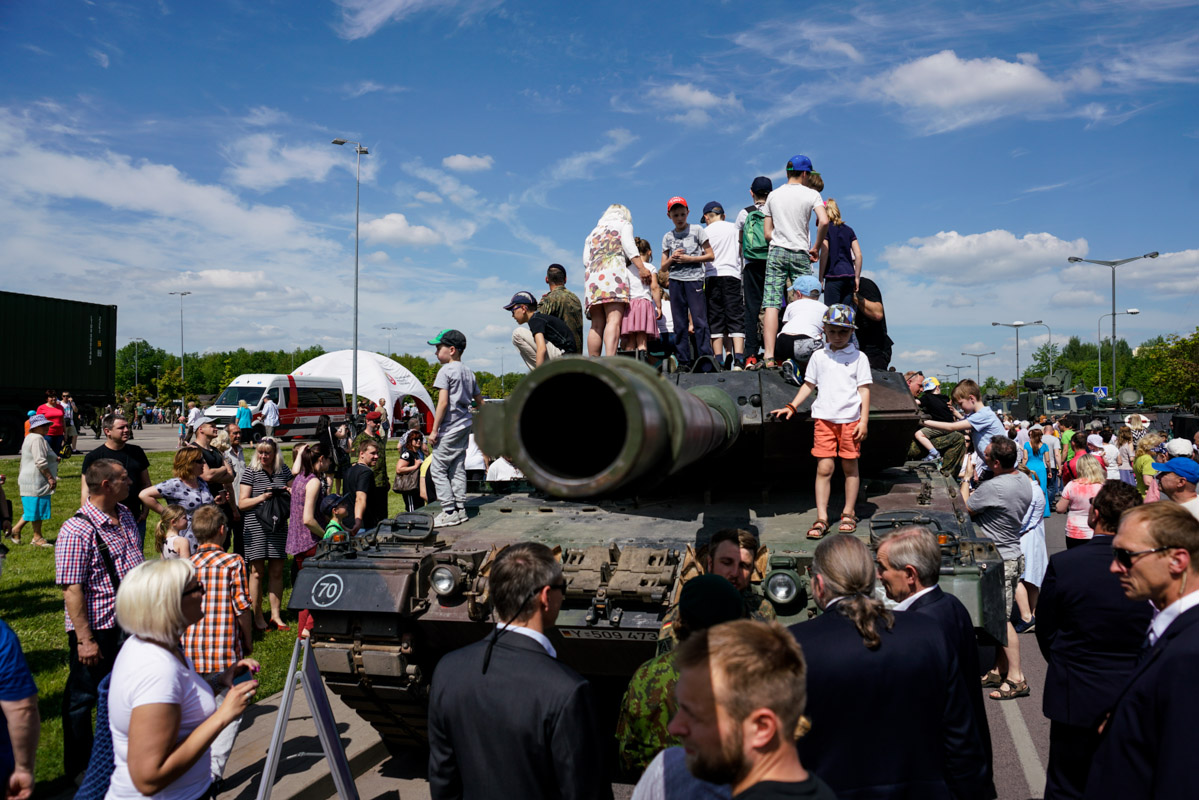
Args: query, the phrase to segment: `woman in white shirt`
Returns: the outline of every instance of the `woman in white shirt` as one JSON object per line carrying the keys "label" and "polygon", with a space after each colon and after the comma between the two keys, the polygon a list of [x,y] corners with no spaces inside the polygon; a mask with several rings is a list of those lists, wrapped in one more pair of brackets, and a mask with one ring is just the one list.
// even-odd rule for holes
{"label": "woman in white shirt", "polygon": [[109,725],[113,740],[114,770],[106,800],[142,800],[146,796],[167,800],[195,800],[208,796],[211,784],[210,747],[221,731],[240,716],[253,698],[258,684],[254,678],[232,685],[234,674],[259,670],[258,662],[245,658],[222,673],[215,683],[232,688],[218,708],[212,690],[181,651],[180,638],[187,627],[203,618],[204,590],[189,559],[145,561],[126,574],[117,593],[115,610],[118,624],[129,635],[114,664],[109,694]]}

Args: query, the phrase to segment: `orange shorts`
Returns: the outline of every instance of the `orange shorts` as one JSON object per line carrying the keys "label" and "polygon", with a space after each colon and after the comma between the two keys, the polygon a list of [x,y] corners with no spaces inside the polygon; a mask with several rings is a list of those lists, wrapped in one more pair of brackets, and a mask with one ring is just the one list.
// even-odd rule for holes
{"label": "orange shorts", "polygon": [[811,454],[817,458],[830,458],[839,457],[843,459],[856,459],[860,457],[860,449],[858,443],[854,441],[853,436],[858,422],[838,423],[818,419],[814,421],[814,445]]}

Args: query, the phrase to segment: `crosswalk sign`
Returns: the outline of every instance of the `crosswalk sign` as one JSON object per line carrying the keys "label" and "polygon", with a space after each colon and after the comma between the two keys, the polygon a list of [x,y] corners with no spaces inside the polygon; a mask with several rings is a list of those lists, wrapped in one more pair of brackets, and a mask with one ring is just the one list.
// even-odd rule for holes
{"label": "crosswalk sign", "polygon": [[1097,386],[1092,388],[1092,390],[1098,397],[1103,398],[1108,397],[1108,390],[1106,386]]}

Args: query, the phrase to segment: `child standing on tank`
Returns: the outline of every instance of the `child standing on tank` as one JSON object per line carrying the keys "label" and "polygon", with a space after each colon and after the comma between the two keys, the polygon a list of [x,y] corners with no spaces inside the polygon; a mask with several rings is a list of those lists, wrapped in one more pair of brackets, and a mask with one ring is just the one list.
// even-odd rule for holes
{"label": "child standing on tank", "polygon": [[860,483],[858,464],[861,443],[867,434],[872,376],[868,360],[852,341],[855,313],[853,307],[837,304],[829,307],[824,317],[824,346],[812,354],[804,374],[804,379],[794,399],[784,407],[770,412],[775,418],[790,419],[813,391],[819,390],[810,412],[815,423],[813,455],[818,461],[815,483],[817,519],[807,533],[809,539],[821,539],[829,531],[828,506],[836,457],[840,458],[845,478],[845,501],[838,528],[840,533],[852,533],[857,528],[856,501]]}
{"label": "child standing on tank", "polygon": [[678,195],[668,200],[668,215],[675,226],[663,236],[661,250],[662,258],[661,269],[670,271],[670,300],[673,318],[676,322],[676,333],[681,333],[682,323],[690,315],[695,337],[696,353],[692,352],[690,339],[684,335],[676,335],[674,344],[681,368],[688,369],[697,357],[713,355],[708,322],[707,302],[704,291],[705,264],[715,258],[704,227],[688,223],[689,208],[686,200]]}
{"label": "child standing on tank", "polygon": [[432,429],[427,437],[428,443],[435,448],[431,457],[430,473],[442,511],[434,520],[434,528],[456,526],[468,520],[465,506],[466,484],[465,458],[472,427],[471,404],[481,408],[482,398],[474,373],[460,361],[466,346],[466,336],[456,329],[445,329],[427,343],[435,347],[437,359],[442,365],[434,381],[434,388],[440,390]]}

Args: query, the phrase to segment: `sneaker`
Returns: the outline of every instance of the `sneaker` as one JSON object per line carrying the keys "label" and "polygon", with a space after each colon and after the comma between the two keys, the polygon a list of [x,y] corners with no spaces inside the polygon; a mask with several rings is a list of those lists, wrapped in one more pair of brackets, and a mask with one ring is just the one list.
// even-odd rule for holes
{"label": "sneaker", "polygon": [[458,520],[458,524],[464,523],[469,521],[469,517],[465,508],[459,508],[455,513],[455,515]]}
{"label": "sneaker", "polygon": [[796,386],[800,386],[798,363],[793,359],[788,359],[782,363],[781,369],[783,378],[786,382]]}
{"label": "sneaker", "polygon": [[443,512],[436,516],[433,523],[434,527],[438,529],[460,525],[464,520],[459,517],[457,511],[449,513]]}
{"label": "sneaker", "polygon": [[935,448],[934,450],[930,451],[923,460],[925,462],[934,462],[939,460],[941,456]]}
{"label": "sneaker", "polygon": [[745,370],[753,371],[759,369],[759,362],[756,356],[750,356],[745,359],[744,366]]}
{"label": "sneaker", "polygon": [[1029,621],[1025,622],[1022,620],[1014,623],[1014,629],[1019,634],[1023,634],[1035,632],[1036,622],[1035,614]]}
{"label": "sneaker", "polygon": [[742,363],[738,361],[734,361],[730,371],[737,372],[745,370]]}

